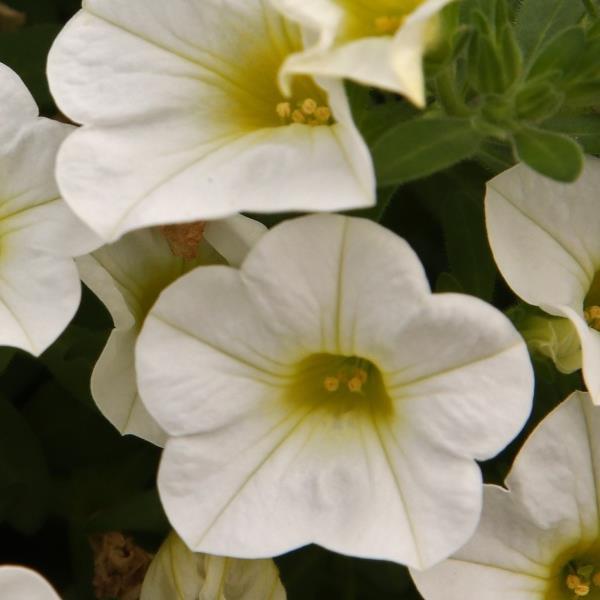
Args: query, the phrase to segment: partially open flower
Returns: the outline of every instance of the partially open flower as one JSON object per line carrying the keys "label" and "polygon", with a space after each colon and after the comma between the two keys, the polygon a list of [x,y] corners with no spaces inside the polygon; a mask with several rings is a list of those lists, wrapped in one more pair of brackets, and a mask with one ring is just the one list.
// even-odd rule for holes
{"label": "partially open flower", "polygon": [[593,600],[600,598],[600,529],[598,484],[600,457],[600,408],[594,407],[588,394],[576,392],[545,418],[523,446],[506,481],[507,489],[492,485],[485,486],[481,523],[472,539],[451,558],[425,572],[411,572],[418,587],[425,600],[576,600],[583,597]]}
{"label": "partially open flower", "polygon": [[[564,184],[544,177],[522,164],[506,171],[489,182],[486,199],[486,219],[490,244],[499,268],[511,288],[525,301],[552,315],[569,319],[577,332],[581,344],[583,375],[589,391],[595,403],[600,404],[600,222],[598,216],[598,191],[600,187],[600,159],[587,157],[582,175],[574,184]],[[566,329],[562,335],[571,335]]]}
{"label": "partially open flower", "polygon": [[0,63],[0,345],[15,346],[36,355],[44,351],[62,332],[75,313],[80,300],[80,282],[72,256],[91,250],[99,244],[98,240],[74,215],[60,197],[54,177],[55,156],[61,143],[74,128],[51,120],[38,117],[38,110],[34,100],[18,76],[7,67]]}
{"label": "partially open flower", "polygon": [[107,241],[113,241],[127,231],[152,225],[220,218],[239,212],[325,211],[368,206],[375,203],[375,182],[370,154],[353,123],[343,86],[340,81],[294,77],[286,97],[278,87],[278,71],[287,56],[303,48],[298,27],[278,14],[266,1],[172,0],[84,0],[83,9],[65,26],[50,52],[48,69],[50,86],[59,107],[72,120],[83,125],[62,147],[56,170],[60,186],[72,209]]}
{"label": "partially open flower", "polygon": [[306,47],[286,59],[281,74],[283,85],[289,85],[295,75],[304,74],[351,79],[363,84],[377,87],[404,95],[418,106],[425,106],[425,90],[423,70],[423,56],[428,46],[434,42],[437,32],[437,14],[450,0],[321,0],[271,0],[284,16],[300,23],[303,29]]}
{"label": "partially open flower", "polygon": [[277,568],[271,559],[247,560],[193,553],[175,533],[171,533],[161,547],[150,566],[142,588],[141,600],[285,600],[286,594],[280,580]]}
{"label": "partially open flower", "polygon": [[259,223],[242,216],[235,216],[228,219],[201,224],[186,224],[140,230],[127,234],[119,240],[77,260],[81,279],[103,302],[111,314],[115,327],[92,373],[91,386],[92,395],[101,411],[121,433],[136,435],[158,445],[164,445],[165,434],[148,413],[139,399],[134,363],[134,347],[141,327],[148,312],[163,289],[183,274],[197,267],[218,264],[239,265],[249,249],[267,228]]}
{"label": "partially open flower", "polygon": [[0,597],[4,600],[61,600],[47,581],[40,575],[34,571],[25,567],[4,565],[0,567]]}
{"label": "partially open flower", "polygon": [[266,233],[250,251],[239,271],[225,266],[193,270],[164,291],[147,317],[136,348],[138,382],[143,403],[168,435],[159,475],[159,494],[170,521],[191,549],[213,554],[251,558],[271,556],[313,542],[345,554],[388,559],[424,568],[449,555],[470,537],[479,518],[482,478],[474,459],[491,458],[519,432],[532,406],[532,372],[524,342],[505,316],[479,299],[457,294],[432,295],[419,259],[402,239],[370,221],[331,215],[318,215],[287,221]]}

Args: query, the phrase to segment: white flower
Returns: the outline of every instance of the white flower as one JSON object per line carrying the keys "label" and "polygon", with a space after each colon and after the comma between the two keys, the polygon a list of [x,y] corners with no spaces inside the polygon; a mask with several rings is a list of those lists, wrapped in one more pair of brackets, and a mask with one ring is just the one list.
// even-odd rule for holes
{"label": "white flower", "polygon": [[250,558],[272,556],[311,542],[345,554],[388,559],[424,568],[442,559],[465,542],[477,526],[481,499],[481,474],[473,459],[491,458],[517,434],[531,410],[532,374],[525,344],[507,319],[496,309],[472,297],[454,294],[432,295],[420,261],[403,240],[370,221],[331,215],[316,215],[285,222],[264,235],[251,250],[239,271],[224,266],[193,271],[165,290],[146,319],[136,350],[138,381],[143,402],[168,435],[159,475],[159,490],[168,518],[191,549],[217,554]]}
{"label": "white flower", "polygon": [[422,63],[423,55],[436,33],[436,15],[450,0],[322,0],[271,0],[283,15],[300,23],[303,27],[308,48],[290,56],[283,65],[282,82],[286,86],[293,75],[304,74],[351,79],[363,84],[375,86],[404,95],[418,106],[425,106],[425,89]]}
{"label": "white flower", "polygon": [[159,550],[148,570],[142,587],[141,600],[285,600],[286,594],[280,580],[277,568],[272,560],[247,560],[208,555],[191,552],[176,534],[171,533]]}
{"label": "white flower", "polygon": [[17,75],[7,67],[0,63],[0,344],[21,348],[37,356],[57,338],[74,315],[80,301],[80,283],[72,255],[91,250],[98,242],[60,199],[54,176],[55,155],[60,144],[74,128],[51,120],[39,118],[35,102]]}
{"label": "white flower", "polygon": [[524,300],[550,314],[570,319],[577,331],[581,342],[584,379],[595,403],[600,403],[600,223],[598,212],[598,191],[600,187],[600,159],[587,157],[582,176],[574,183],[565,184],[546,178],[523,165],[519,165],[503,173],[488,183],[486,199],[486,217],[489,239],[498,267],[514,292]]}
{"label": "white flower", "polygon": [[585,596],[591,600],[600,597],[600,555],[598,540],[600,535],[598,481],[600,474],[600,409],[593,406],[588,394],[576,392],[545,418],[523,446],[506,481],[507,489],[492,485],[484,486],[484,503],[481,522],[474,537],[450,559],[425,572],[411,572],[418,588],[426,600],[572,600]]}
{"label": "white flower", "polygon": [[0,567],[0,597],[3,600],[61,600],[47,581],[41,575],[25,567],[4,565]]}
{"label": "white flower", "polygon": [[[118,241],[77,260],[82,280],[102,301],[111,313],[115,326],[92,374],[91,385],[92,394],[101,411],[122,434],[133,434],[162,446],[166,435],[146,411],[138,396],[134,364],[134,349],[139,331],[148,312],[161,291],[180,276],[200,265],[221,264],[239,265],[250,248],[266,228],[259,223],[239,215],[225,220],[201,224],[176,226],[175,231],[192,232],[192,247],[188,259],[181,257],[181,250],[175,255],[170,248],[164,233],[157,229],[145,229],[129,233]],[[194,228],[199,235],[195,236]]]}
{"label": "white flower", "polygon": [[116,239],[126,231],[157,224],[219,218],[239,212],[325,211],[368,206],[375,203],[375,182],[370,154],[354,125],[341,82],[321,80],[318,85],[308,77],[295,78],[291,98],[285,98],[278,88],[277,75],[284,58],[302,47],[298,27],[280,16],[263,0],[114,0],[84,0],[84,9],[71,20],[58,37],[49,55],[49,80],[54,97],[65,114],[83,125],[64,145],[58,159],[57,175],[62,192],[75,211],[108,242]]}

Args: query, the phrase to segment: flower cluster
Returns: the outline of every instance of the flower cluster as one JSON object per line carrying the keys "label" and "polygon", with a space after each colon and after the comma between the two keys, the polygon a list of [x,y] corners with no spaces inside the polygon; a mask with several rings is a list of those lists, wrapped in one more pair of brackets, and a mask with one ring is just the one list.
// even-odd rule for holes
{"label": "flower cluster", "polygon": [[[559,128],[562,106],[600,106],[579,99],[598,67],[583,58],[600,49],[600,9],[590,0],[548,40],[548,28],[520,35],[503,0],[494,0],[491,11],[477,0],[86,0],[54,41],[48,57],[47,82],[63,121],[40,117],[36,103],[16,73],[0,63],[0,343],[38,356],[48,350],[47,369],[57,369],[51,351],[81,304],[81,281],[113,320],[85,387],[102,415],[120,434],[138,437],[140,462],[114,480],[126,491],[148,453],[160,452],[160,466],[124,507],[108,501],[110,520],[98,507],[104,488],[80,499],[68,485],[52,490],[51,510],[75,513],[70,535],[88,527],[96,561],[95,594],[129,600],[285,600],[287,591],[272,558],[310,544],[353,557],[391,561],[407,567],[425,600],[600,598],[600,444],[600,161]],[[453,263],[468,238],[481,234],[471,258],[477,286],[446,272],[436,280],[415,238],[405,239],[380,222],[388,201],[401,203],[396,186],[442,170],[469,156],[493,169],[469,213],[471,187],[464,175],[457,209],[482,225],[475,233],[447,206],[434,208]],[[503,487],[485,484],[479,463],[495,458],[523,431],[532,411],[536,378],[530,357],[565,376],[582,371],[572,394],[551,412],[536,399],[536,420],[548,413],[524,444]],[[0,566],[0,598],[54,600],[59,596],[40,575],[21,566]],[[163,510],[171,531],[160,546],[143,549],[119,531],[104,535],[114,520],[123,531],[145,524],[154,535]],[[581,63],[567,83],[561,77],[571,64],[556,58],[567,43],[581,53]],[[501,300],[478,276],[498,269],[507,284]],[[140,509],[157,489],[160,500],[154,513]],[[521,160],[505,162],[498,146]]]}

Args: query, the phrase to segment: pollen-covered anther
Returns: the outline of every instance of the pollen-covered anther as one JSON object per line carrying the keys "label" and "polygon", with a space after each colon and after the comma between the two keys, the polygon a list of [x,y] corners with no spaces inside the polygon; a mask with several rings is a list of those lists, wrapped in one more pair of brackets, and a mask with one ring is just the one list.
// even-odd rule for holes
{"label": "pollen-covered anther", "polygon": [[324,389],[329,392],[334,392],[338,390],[340,385],[340,381],[338,377],[329,376],[324,379],[323,384]]}
{"label": "pollen-covered anther", "polygon": [[578,575],[573,574],[569,574],[566,578],[566,584],[567,588],[571,590],[575,590],[582,582]]}
{"label": "pollen-covered anther", "polygon": [[276,112],[278,116],[282,119],[288,119],[291,115],[291,104],[288,102],[281,102],[276,105]]}
{"label": "pollen-covered anther", "polygon": [[332,124],[332,114],[330,108],[325,105],[321,105],[314,99],[309,97],[296,104],[296,108],[293,108],[291,103],[286,101],[278,103],[275,110],[283,124],[300,124],[314,126],[328,125]]}
{"label": "pollen-covered anther", "polygon": [[195,222],[169,225],[163,225],[160,229],[168,244],[171,251],[174,256],[187,260],[192,260],[196,258],[198,251],[198,246],[202,240],[206,224],[202,221]]}
{"label": "pollen-covered anther", "polygon": [[593,305],[584,310],[584,317],[588,325],[592,328],[600,331],[600,306]]}
{"label": "pollen-covered anther", "polygon": [[592,582],[595,587],[600,587],[600,572],[596,572],[592,578]]}
{"label": "pollen-covered anther", "polygon": [[381,34],[391,34],[395,33],[402,23],[402,18],[395,16],[378,16],[374,21],[374,25],[377,32]]}
{"label": "pollen-covered anther", "polygon": [[575,587],[573,591],[576,597],[584,597],[590,594],[590,586],[586,583],[582,583]]}

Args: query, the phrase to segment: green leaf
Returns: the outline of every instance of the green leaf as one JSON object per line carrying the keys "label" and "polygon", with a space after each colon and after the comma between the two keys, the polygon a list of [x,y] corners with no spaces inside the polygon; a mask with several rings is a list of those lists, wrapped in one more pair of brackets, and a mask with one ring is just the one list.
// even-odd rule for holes
{"label": "green leaf", "polygon": [[586,153],[595,154],[600,154],[600,115],[594,114],[584,115],[556,116],[549,120],[544,122],[544,128],[561,133],[566,134],[575,139],[583,148]]}
{"label": "green leaf", "polygon": [[47,511],[49,479],[46,463],[40,444],[22,415],[6,400],[0,397],[0,519],[8,520],[15,528],[26,533],[33,533],[41,524]]}
{"label": "green leaf", "polygon": [[575,26],[567,29],[552,39],[538,54],[535,60],[529,69],[528,78],[532,79],[541,75],[552,73],[554,71],[560,74],[565,74],[569,69],[569,67],[579,59],[585,51],[586,46],[585,35],[581,27]]}
{"label": "green leaf", "polygon": [[379,183],[384,186],[402,183],[421,178],[451,166],[475,154],[484,136],[473,130],[469,119],[449,118],[423,118],[397,124],[381,137],[373,147],[372,152]]}
{"label": "green leaf", "polygon": [[485,225],[483,201],[487,174],[470,165],[464,165],[438,176],[438,186],[442,208],[441,219],[451,273],[458,281],[463,291],[488,301],[492,299],[496,277],[496,269],[489,245]]}
{"label": "green leaf", "polygon": [[581,147],[569,137],[564,135],[531,127],[524,127],[514,135],[514,145],[518,158],[540,173],[556,180],[564,182],[571,182],[577,179],[583,167],[583,153]]}
{"label": "green leaf", "polygon": [[579,22],[585,11],[582,3],[577,0],[523,0],[517,16],[516,28],[517,38],[526,57],[535,57],[542,47],[555,36],[564,30]]}

